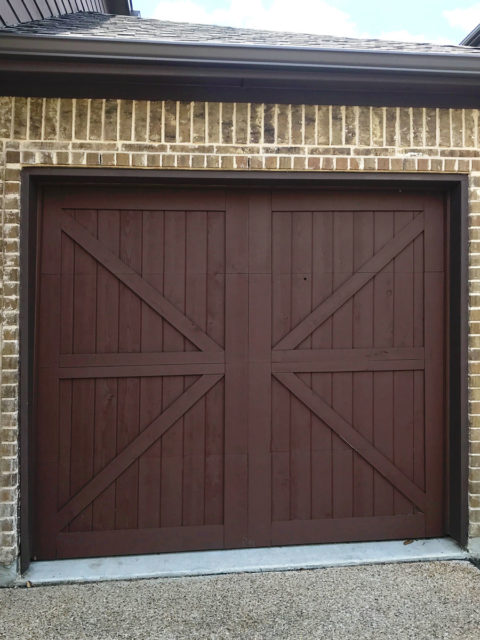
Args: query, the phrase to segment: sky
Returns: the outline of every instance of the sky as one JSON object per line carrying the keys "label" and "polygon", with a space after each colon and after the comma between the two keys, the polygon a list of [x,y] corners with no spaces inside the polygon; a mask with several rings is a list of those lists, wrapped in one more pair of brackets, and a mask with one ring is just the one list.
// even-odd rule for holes
{"label": "sky", "polygon": [[239,27],[314,33],[353,37],[365,37],[411,41],[457,44],[480,22],[480,2],[469,0],[404,0],[393,2],[389,0],[293,0],[133,0],[134,8],[140,11],[143,18],[155,18],[174,21],[214,24]]}

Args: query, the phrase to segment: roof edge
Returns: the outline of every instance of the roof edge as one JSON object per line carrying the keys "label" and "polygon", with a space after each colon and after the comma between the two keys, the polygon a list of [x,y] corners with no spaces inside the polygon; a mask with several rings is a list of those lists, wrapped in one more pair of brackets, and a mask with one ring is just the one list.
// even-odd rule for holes
{"label": "roof edge", "polygon": [[0,39],[0,54],[6,63],[13,59],[24,59],[34,56],[38,65],[47,60],[89,61],[95,68],[95,62],[119,62],[189,64],[201,65],[285,68],[379,71],[471,76],[480,77],[480,55],[452,53],[369,50],[275,46],[248,44],[172,42],[168,41],[108,40],[102,38],[75,38],[71,37],[2,33]]}
{"label": "roof edge", "polygon": [[480,55],[458,53],[377,51],[212,43],[187,43],[20,35],[4,33],[0,38],[0,86],[4,87],[3,95],[153,99],[208,100],[326,104],[369,104],[373,106],[397,106],[480,107]]}
{"label": "roof edge", "polygon": [[463,46],[467,46],[476,47],[480,45],[480,24],[468,34],[459,44],[459,45]]}

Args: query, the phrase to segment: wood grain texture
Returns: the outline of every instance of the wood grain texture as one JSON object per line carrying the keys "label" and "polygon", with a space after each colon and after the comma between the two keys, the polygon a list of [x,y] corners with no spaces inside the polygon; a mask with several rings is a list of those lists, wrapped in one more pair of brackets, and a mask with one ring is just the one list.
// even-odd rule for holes
{"label": "wood grain texture", "polygon": [[37,337],[37,425],[36,500],[41,514],[36,523],[35,554],[39,558],[226,548],[443,535],[444,414],[445,354],[445,258],[442,198],[421,194],[314,191],[230,190],[90,188],[49,189],[41,216]]}

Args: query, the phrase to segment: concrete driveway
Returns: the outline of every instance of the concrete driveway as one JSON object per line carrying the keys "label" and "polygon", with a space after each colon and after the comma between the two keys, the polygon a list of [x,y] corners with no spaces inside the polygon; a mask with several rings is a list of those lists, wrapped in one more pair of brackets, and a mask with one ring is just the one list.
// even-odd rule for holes
{"label": "concrete driveway", "polygon": [[479,640],[480,636],[480,571],[468,561],[450,561],[318,569],[316,570],[117,582],[7,589],[0,590],[0,639],[44,640],[195,639],[351,639]]}

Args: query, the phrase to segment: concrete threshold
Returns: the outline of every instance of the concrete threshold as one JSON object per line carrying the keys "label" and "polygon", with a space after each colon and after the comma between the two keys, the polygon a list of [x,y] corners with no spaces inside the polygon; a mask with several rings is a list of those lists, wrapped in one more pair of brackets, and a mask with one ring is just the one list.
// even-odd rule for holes
{"label": "concrete threshold", "polygon": [[163,577],[180,577],[252,572],[282,571],[385,563],[445,560],[465,560],[469,558],[468,552],[459,547],[456,542],[448,538],[431,539],[332,544],[190,552],[83,559],[32,562],[27,572],[16,580],[16,585],[21,586],[28,582],[34,585],[65,583],[74,583],[158,578]]}

